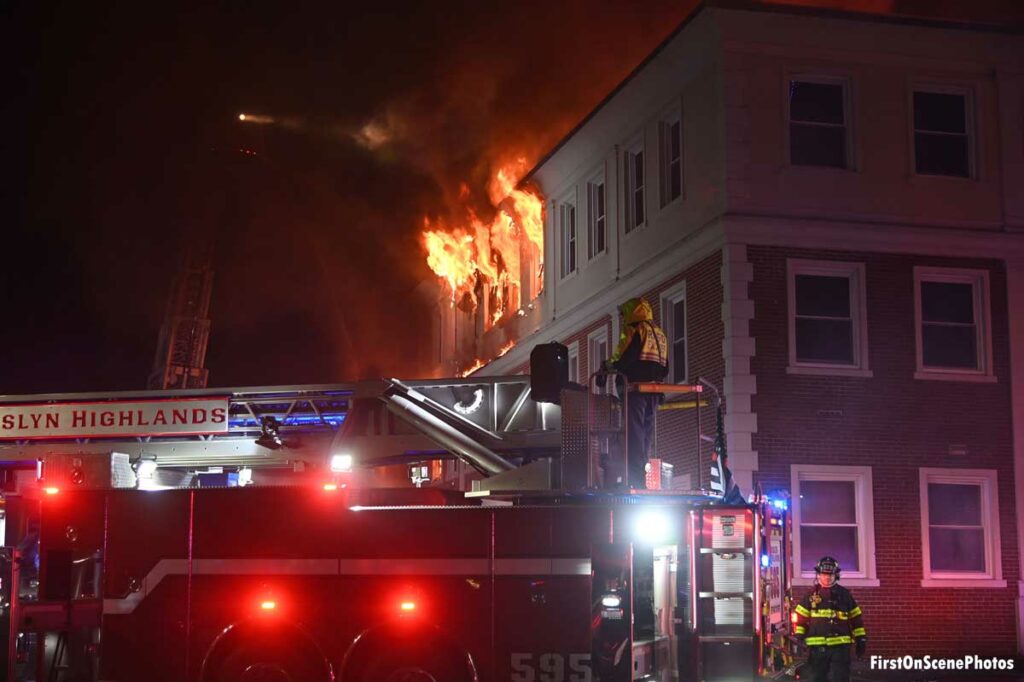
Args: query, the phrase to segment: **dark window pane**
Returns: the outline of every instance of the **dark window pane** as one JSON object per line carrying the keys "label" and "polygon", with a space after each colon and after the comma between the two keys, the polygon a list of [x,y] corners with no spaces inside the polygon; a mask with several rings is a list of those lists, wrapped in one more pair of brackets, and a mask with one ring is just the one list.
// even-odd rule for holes
{"label": "dark window pane", "polygon": [[602,217],[604,216],[605,212],[604,184],[603,183],[596,186],[596,192],[597,214]]}
{"label": "dark window pane", "polygon": [[985,571],[984,535],[981,529],[962,529],[930,528],[929,532],[931,567],[933,571],[952,571],[981,572]]}
{"label": "dark window pane", "polygon": [[922,361],[924,366],[929,367],[978,369],[978,361],[976,345],[976,330],[974,326],[954,326],[923,324],[922,329]]}
{"label": "dark window pane", "polygon": [[835,84],[811,83],[795,81],[791,81],[790,90],[790,118],[794,121],[806,121],[844,124],[843,93],[842,85]]}
{"label": "dark window pane", "polygon": [[974,288],[972,284],[963,283],[921,281],[921,297],[922,319],[927,322],[948,322],[974,324]]}
{"label": "dark window pane", "polygon": [[670,158],[674,160],[679,158],[681,154],[681,124],[678,122],[674,122],[671,127]]}
{"label": "dark window pane", "polygon": [[914,124],[916,130],[922,130],[961,133],[966,133],[966,107],[964,95],[921,92],[915,92],[913,97],[914,101]]}
{"label": "dark window pane", "polygon": [[680,197],[681,192],[681,165],[679,161],[675,161],[670,168],[670,200]]}
{"label": "dark window pane", "polygon": [[635,186],[639,188],[643,186],[644,182],[644,172],[643,153],[639,152],[633,156],[634,164],[634,170]]}
{"label": "dark window pane", "polygon": [[682,382],[686,380],[686,343],[685,339],[681,339],[672,344],[673,364],[673,382]]}
{"label": "dark window pane", "polygon": [[795,275],[796,315],[836,317],[850,317],[850,279],[846,277],[839,277],[812,275]]}
{"label": "dark window pane", "polygon": [[635,226],[641,225],[644,221],[644,200],[643,202],[644,195],[642,189],[639,189],[634,192],[634,214],[635,218],[634,223]]}
{"label": "dark window pane", "polygon": [[981,508],[981,488],[977,485],[934,483],[929,483],[928,491],[929,525],[957,525],[978,526],[982,525]]}
{"label": "dark window pane", "polygon": [[672,311],[673,315],[672,322],[673,341],[686,337],[685,320],[685,299],[672,304]]}
{"label": "dark window pane", "polygon": [[845,148],[846,138],[845,128],[825,126],[811,126],[794,123],[790,125],[790,151],[791,163],[795,165],[821,166],[846,168],[846,152]]}
{"label": "dark window pane", "polygon": [[853,481],[800,481],[800,498],[801,520],[806,523],[856,523],[855,485]]}
{"label": "dark window pane", "polygon": [[605,218],[603,216],[598,220],[596,228],[596,252],[599,253],[604,251],[605,247]]}
{"label": "dark window pane", "polygon": [[798,361],[816,361],[846,364],[853,364],[852,322],[847,320],[828,320],[797,318],[796,323],[796,355]]}
{"label": "dark window pane", "polygon": [[827,555],[836,558],[844,571],[860,571],[857,548],[858,534],[856,527],[818,527],[801,525],[800,529],[801,539],[801,571],[812,570],[820,558]]}
{"label": "dark window pane", "polygon": [[915,133],[915,160],[917,172],[923,174],[969,177],[968,148],[966,136],[954,135],[934,135],[926,133]]}

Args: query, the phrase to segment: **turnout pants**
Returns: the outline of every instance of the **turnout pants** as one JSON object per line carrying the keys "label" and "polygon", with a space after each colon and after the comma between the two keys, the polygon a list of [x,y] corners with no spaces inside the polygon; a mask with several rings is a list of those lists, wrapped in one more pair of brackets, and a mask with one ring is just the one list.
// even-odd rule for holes
{"label": "turnout pants", "polygon": [[808,665],[812,682],[850,682],[850,645],[837,645],[835,646],[811,646],[808,658]]}
{"label": "turnout pants", "polygon": [[628,443],[627,447],[628,463],[627,469],[630,488],[646,488],[645,468],[647,461],[655,426],[656,411],[661,398],[660,394],[629,392],[628,397]]}

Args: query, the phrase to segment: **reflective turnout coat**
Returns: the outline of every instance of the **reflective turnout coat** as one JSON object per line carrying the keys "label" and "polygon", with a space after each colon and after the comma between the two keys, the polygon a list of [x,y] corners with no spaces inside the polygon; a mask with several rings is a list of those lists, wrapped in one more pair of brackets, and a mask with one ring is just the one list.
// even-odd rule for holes
{"label": "reflective turnout coat", "polygon": [[643,382],[662,381],[667,373],[668,357],[668,344],[664,331],[653,323],[653,311],[645,299],[631,299],[620,307],[625,326],[620,337],[619,343],[610,360],[614,367],[625,374],[630,382]]}
{"label": "reflective turnout coat", "polygon": [[855,640],[866,636],[861,610],[850,592],[839,584],[835,584],[830,588],[824,588],[816,584],[813,588],[795,608],[794,635],[802,639],[807,646],[834,646],[849,645]]}

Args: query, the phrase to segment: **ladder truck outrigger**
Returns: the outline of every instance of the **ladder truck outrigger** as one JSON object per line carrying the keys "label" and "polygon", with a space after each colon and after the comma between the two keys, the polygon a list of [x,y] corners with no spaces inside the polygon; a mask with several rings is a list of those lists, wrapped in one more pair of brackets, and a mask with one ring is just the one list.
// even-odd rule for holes
{"label": "ladder truck outrigger", "polygon": [[[780,670],[788,661],[789,522],[783,499],[730,504],[703,490],[631,490],[611,487],[622,476],[626,421],[622,381],[563,387],[555,405],[533,400],[529,376],[514,376],[261,389],[154,392],[115,396],[40,396],[0,405],[56,413],[70,405],[119,414],[137,411],[136,428],[171,401],[223,400],[225,423],[215,435],[170,433],[132,440],[116,433],[68,442],[66,434],[10,446],[6,456],[25,463],[7,497],[8,528],[38,513],[38,545],[16,536],[2,556],[3,625],[9,636],[4,660],[6,679],[183,682],[299,681],[308,682],[588,682],[749,680]],[[479,472],[470,491],[428,482],[417,464],[419,487],[379,487],[378,465],[429,461],[455,457]],[[648,386],[649,391],[670,392],[697,409],[708,404],[705,384]],[[230,480],[231,468],[255,467],[254,485],[236,486]],[[263,461],[292,467],[287,478],[261,475],[258,464]],[[164,483],[159,491],[137,489],[154,468]],[[41,449],[39,471],[27,469]],[[324,465],[310,465],[311,451]],[[228,473],[209,469],[218,461]]]}

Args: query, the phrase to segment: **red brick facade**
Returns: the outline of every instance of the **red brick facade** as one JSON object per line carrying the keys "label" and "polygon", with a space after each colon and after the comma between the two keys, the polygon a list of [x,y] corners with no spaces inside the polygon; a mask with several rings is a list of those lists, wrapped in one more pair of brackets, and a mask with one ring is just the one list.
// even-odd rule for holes
{"label": "red brick facade", "polygon": [[[765,491],[791,488],[791,464],[828,464],[872,467],[876,569],[880,587],[850,587],[863,608],[872,651],[881,654],[1013,654],[1016,649],[1016,582],[1018,575],[1005,273],[1000,261],[957,260],[864,253],[805,251],[750,246],[747,255],[755,270],[750,292],[756,307],[750,327],[757,344],[751,367],[758,380],[753,403],[759,426],[753,442],[760,463],[756,477]],[[1002,574],[1008,588],[963,588],[923,587],[919,470],[923,467],[993,469],[997,472]],[[788,375],[787,258],[859,262],[865,265],[870,378]],[[914,265],[985,269],[989,274],[994,383],[915,380]],[[967,454],[950,454],[950,444],[966,444]]]}

